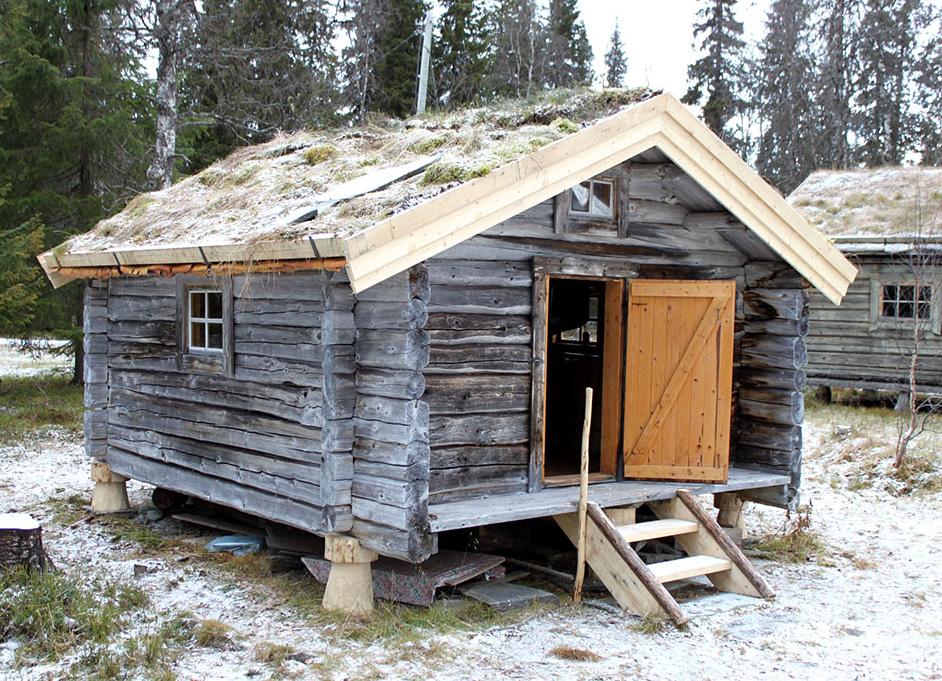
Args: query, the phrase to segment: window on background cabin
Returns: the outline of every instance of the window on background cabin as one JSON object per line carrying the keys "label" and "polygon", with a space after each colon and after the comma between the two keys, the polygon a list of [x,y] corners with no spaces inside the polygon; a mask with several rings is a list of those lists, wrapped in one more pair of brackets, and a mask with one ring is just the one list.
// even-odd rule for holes
{"label": "window on background cabin", "polygon": [[599,297],[594,295],[588,299],[588,318],[581,326],[561,332],[559,337],[561,342],[568,343],[576,343],[586,345],[597,345],[599,341],[598,337],[599,323]]}
{"label": "window on background cabin", "polygon": [[881,314],[883,318],[928,320],[931,318],[932,286],[920,286],[904,284],[882,285]]}
{"label": "window on background cabin", "polygon": [[188,346],[190,351],[199,352],[221,352],[223,348],[223,295],[221,290],[215,289],[191,289],[188,293]]}
{"label": "window on background cabin", "polygon": [[614,183],[610,181],[590,180],[579,184],[571,189],[570,211],[574,214],[593,217],[606,218],[610,219],[614,217],[614,210],[615,190]]}

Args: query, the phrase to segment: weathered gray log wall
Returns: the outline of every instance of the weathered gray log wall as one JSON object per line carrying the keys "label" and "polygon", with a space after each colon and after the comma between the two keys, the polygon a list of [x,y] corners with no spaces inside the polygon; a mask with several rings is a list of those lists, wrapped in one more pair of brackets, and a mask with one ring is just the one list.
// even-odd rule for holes
{"label": "weathered gray log wall", "polygon": [[[856,263],[861,270],[840,306],[835,306],[818,293],[812,293],[810,303],[810,328],[808,338],[808,376],[810,384],[848,388],[899,390],[907,388],[910,356],[913,348],[912,321],[881,320],[878,308],[881,285],[912,281],[912,271],[888,256],[857,255]],[[942,391],[942,337],[926,327],[919,345],[921,357],[916,380],[927,390]],[[942,278],[942,274],[922,274],[926,283],[937,284]]]}
{"label": "weathered gray log wall", "polygon": [[88,456],[97,459],[103,459],[107,452],[108,397],[107,324],[108,283],[91,279],[84,290],[83,331],[83,342],[84,362],[83,371],[84,393],[84,427],[86,451]]}
{"label": "weathered gray log wall", "polygon": [[807,355],[805,340],[808,330],[808,308],[809,294],[807,282],[785,264],[778,262],[750,262],[745,267],[745,289],[743,296],[745,319],[741,343],[738,398],[734,445],[731,457],[732,464],[777,471],[791,476],[790,486],[749,492],[752,499],[793,509],[798,503],[798,490],[801,480],[803,401]]}
{"label": "weathered gray log wall", "polygon": [[188,356],[181,346],[178,326],[178,283],[172,278],[113,279],[109,282],[107,305],[107,353],[110,382],[107,430],[108,464],[119,473],[312,531],[348,531],[353,524],[351,504],[354,389],[353,295],[344,279],[326,272],[274,276],[252,275],[232,278],[232,367],[228,374],[216,363]]}
{"label": "weathered gray log wall", "polygon": [[425,329],[430,289],[427,267],[421,265],[374,286],[358,295],[354,315],[357,328],[356,357],[356,391],[354,468],[352,493],[353,533],[366,546],[388,555],[415,561],[421,561],[436,550],[435,536],[428,533],[429,471],[429,407],[422,397],[425,390],[425,380],[422,371],[429,361],[429,336]]}

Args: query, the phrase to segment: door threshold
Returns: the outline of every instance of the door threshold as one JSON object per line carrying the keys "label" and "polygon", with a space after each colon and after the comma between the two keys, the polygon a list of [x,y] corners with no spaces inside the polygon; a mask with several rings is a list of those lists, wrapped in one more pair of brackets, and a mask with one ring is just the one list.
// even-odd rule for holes
{"label": "door threshold", "polygon": [[[568,474],[555,476],[545,477],[543,483],[545,487],[552,487],[578,485],[580,482],[580,474]],[[590,483],[610,482],[615,480],[615,475],[596,472],[594,473],[589,473],[588,479]]]}

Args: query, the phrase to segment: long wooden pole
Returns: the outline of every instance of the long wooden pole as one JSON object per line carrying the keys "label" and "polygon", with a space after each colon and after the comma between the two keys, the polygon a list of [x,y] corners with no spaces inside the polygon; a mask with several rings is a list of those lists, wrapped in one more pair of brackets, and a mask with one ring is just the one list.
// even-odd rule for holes
{"label": "long wooden pole", "polygon": [[589,448],[592,414],[593,390],[590,386],[586,388],[584,420],[582,434],[580,472],[580,492],[578,510],[578,522],[577,563],[573,594],[573,602],[578,604],[581,600],[585,571],[586,536],[588,492],[588,470]]}

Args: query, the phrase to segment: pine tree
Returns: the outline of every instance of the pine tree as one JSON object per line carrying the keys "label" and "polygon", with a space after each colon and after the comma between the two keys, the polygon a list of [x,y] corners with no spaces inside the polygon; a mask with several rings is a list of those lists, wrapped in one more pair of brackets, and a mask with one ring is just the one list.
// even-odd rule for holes
{"label": "pine tree", "polygon": [[565,88],[590,85],[592,81],[592,50],[577,5],[577,0],[549,0],[548,37],[546,52],[546,66],[544,74],[545,85],[551,88]]}
{"label": "pine tree", "polygon": [[860,67],[856,83],[856,111],[854,117],[854,131],[861,141],[857,149],[857,158],[869,166],[899,164],[912,143],[915,123],[911,108],[911,83],[914,73],[917,23],[921,10],[921,2],[917,0],[868,0],[861,28]]}
{"label": "pine tree", "polygon": [[488,44],[491,38],[487,31],[486,17],[481,5],[470,0],[445,0],[442,4],[446,7],[438,23],[438,34],[433,47],[433,74],[435,101],[440,105],[458,105],[481,101],[486,98],[485,86],[488,70]]}
{"label": "pine tree", "polygon": [[345,0],[338,5],[343,17],[342,24],[346,33],[348,45],[342,51],[345,84],[343,98],[357,121],[361,123],[365,121],[367,114],[372,108],[376,89],[375,74],[375,65],[380,59],[379,41],[385,24],[385,0]]}
{"label": "pine tree", "polygon": [[758,66],[757,102],[759,115],[763,123],[756,162],[759,171],[785,194],[790,193],[815,167],[815,142],[817,134],[813,98],[814,65],[809,56],[812,52],[810,25],[812,8],[807,0],[773,0],[766,19],[766,35],[759,47],[761,56]]}
{"label": "pine tree", "polygon": [[745,142],[742,137],[737,137],[729,128],[730,121],[746,107],[742,95],[746,78],[744,55],[743,26],[735,17],[736,0],[701,0],[701,7],[698,13],[699,20],[694,26],[694,39],[701,37],[699,48],[705,54],[688,67],[689,90],[681,100],[688,105],[702,105],[702,116],[707,125],[719,136],[736,148],[742,148]]}
{"label": "pine tree", "polygon": [[618,22],[616,18],[614,29],[610,40],[609,49],[605,56],[605,86],[611,88],[619,88],[624,86],[624,82],[627,69],[627,60],[625,55]]}
{"label": "pine tree", "polygon": [[423,0],[386,0],[383,27],[377,42],[378,58],[374,63],[373,72],[374,95],[373,100],[375,108],[393,116],[404,117],[415,111],[416,91],[419,53],[421,41],[421,26],[426,10]]}
{"label": "pine tree", "polygon": [[541,19],[536,0],[498,0],[488,15],[488,33],[493,36],[492,54],[488,92],[492,96],[529,96],[540,90],[543,78],[546,37],[546,28]]}
{"label": "pine tree", "polygon": [[815,108],[818,112],[818,144],[816,150],[817,166],[829,168],[846,168],[852,163],[850,137],[854,86],[859,70],[859,48],[860,28],[863,0],[819,0],[821,16],[817,28],[817,37],[821,44],[821,52],[814,89]]}

